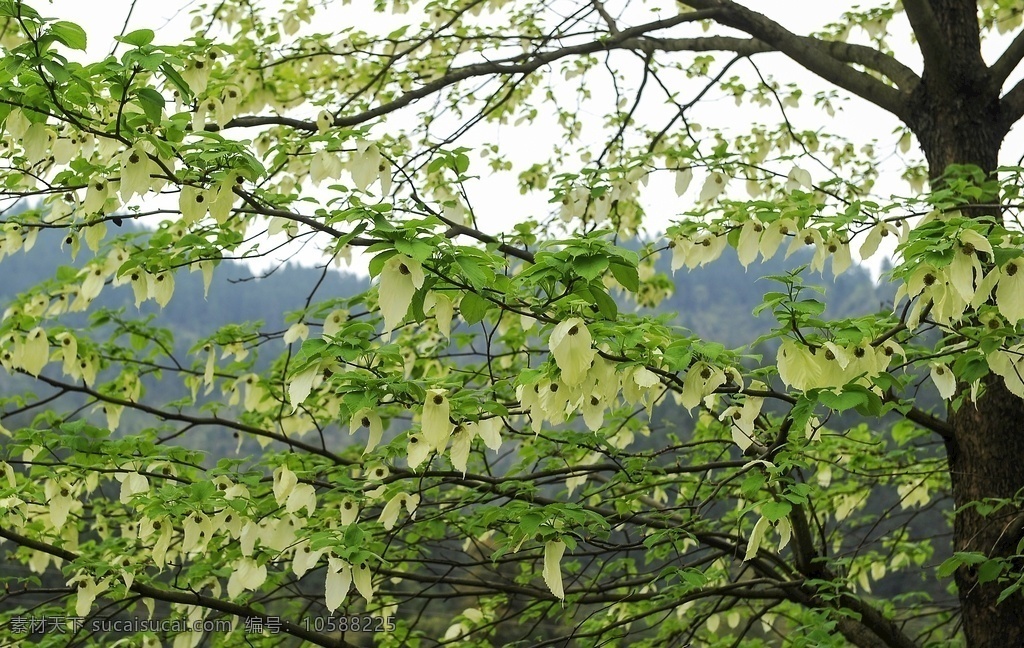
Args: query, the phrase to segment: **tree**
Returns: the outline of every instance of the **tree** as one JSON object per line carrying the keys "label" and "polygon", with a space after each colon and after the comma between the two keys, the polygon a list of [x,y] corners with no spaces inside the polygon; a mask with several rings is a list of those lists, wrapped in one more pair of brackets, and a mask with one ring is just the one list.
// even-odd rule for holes
{"label": "tree", "polygon": [[[3,367],[31,384],[31,393],[5,396],[0,539],[24,570],[7,569],[1,631],[6,641],[24,639],[28,617],[81,617],[68,633],[38,637],[40,645],[88,644],[280,645],[281,632],[316,645],[594,645],[1024,646],[1022,401],[1020,166],[998,166],[1001,144],[1024,113],[1024,84],[1010,82],[1024,52],[1020,7],[1001,0],[906,0],[848,12],[816,33],[797,34],[767,15],[731,0],[699,0],[660,8],[603,2],[374,3],[380,19],[359,30],[304,0],[269,10],[230,0],[196,10],[192,39],[164,46],[148,28],[123,33],[112,56],[88,64],[66,58],[87,45],[84,29],[13,0],[0,0],[4,54],[0,83],[5,197],[28,210],[5,212],[3,254],[28,253],[42,230],[59,230],[72,261],[9,306],[0,327]],[[158,318],[98,307],[100,294],[131,291],[137,306],[169,304],[179,272],[199,270],[208,281],[226,259],[266,257],[281,240],[320,262],[324,273],[284,332],[245,322],[217,329],[190,349],[179,349]],[[810,269],[774,276],[760,308],[778,320],[771,334],[737,350],[697,338],[651,310],[672,282],[652,269],[659,254],[671,254],[675,271],[711,264],[733,247],[744,265],[779,254],[810,249]],[[829,320],[810,280],[828,264],[835,275],[852,266],[851,247],[870,258],[888,236],[898,251],[889,275],[899,291],[895,311]],[[894,137],[860,147],[815,123],[869,107],[881,109],[902,123]],[[332,264],[355,250],[367,256],[375,287],[353,298],[318,299]],[[229,629],[95,625],[118,614],[232,623]],[[911,196],[879,195],[873,190],[895,147]],[[650,209],[649,195],[668,218],[666,230],[638,252],[632,243]],[[521,208],[506,203],[482,177],[514,174],[524,196]],[[781,123],[770,127],[725,115],[723,96]],[[237,437],[237,456],[203,453],[226,435]],[[983,36],[1004,44],[991,64],[980,54]],[[914,43],[888,44],[902,23],[908,23]],[[927,407],[927,390],[936,389],[949,411]],[[921,71],[896,58],[917,49]],[[130,219],[150,230],[116,229]]]}

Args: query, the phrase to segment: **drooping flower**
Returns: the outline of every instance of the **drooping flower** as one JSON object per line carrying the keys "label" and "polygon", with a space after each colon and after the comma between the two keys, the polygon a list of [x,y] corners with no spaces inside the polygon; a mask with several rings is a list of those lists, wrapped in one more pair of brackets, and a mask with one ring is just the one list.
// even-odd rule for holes
{"label": "drooping flower", "polygon": [[76,599],[75,612],[78,617],[87,617],[97,596],[108,589],[110,578],[106,578],[97,582],[94,577],[83,572],[79,572],[76,576],[69,580],[67,584],[76,588]]}
{"label": "drooping flower", "polygon": [[560,562],[566,547],[565,543],[559,540],[546,542],[544,550],[544,563],[542,575],[545,582],[552,594],[559,599],[564,599],[564,592],[561,572],[560,567]]}
{"label": "drooping flower", "polygon": [[77,501],[69,484],[53,480],[47,480],[44,489],[50,520],[56,530],[62,529],[73,507]]}
{"label": "drooping flower", "polygon": [[416,494],[411,495],[404,492],[399,492],[391,498],[383,508],[378,520],[385,529],[389,531],[393,529],[396,523],[403,503],[410,517],[414,514],[420,500],[420,496]]}
{"label": "drooping flower", "polygon": [[766,517],[761,516],[755,525],[751,533],[743,560],[748,561],[756,555],[766,530],[768,529],[769,521]]}
{"label": "drooping flower", "polygon": [[999,275],[995,290],[996,301],[999,311],[1008,321],[1012,326],[1024,318],[1024,265],[1019,257],[1009,261],[999,268]]}
{"label": "drooping flower", "polygon": [[174,292],[174,277],[172,273],[164,271],[154,275],[148,275],[150,281],[149,294],[158,304],[162,308],[168,304]]}
{"label": "drooping flower", "polygon": [[718,197],[725,189],[728,182],[728,177],[723,173],[719,171],[714,171],[710,173],[703,186],[698,200],[702,203],[706,203],[711,201]]}
{"label": "drooping flower", "polygon": [[22,343],[19,355],[21,367],[28,373],[37,377],[49,360],[49,345],[46,333],[40,326],[27,333]]}
{"label": "drooping flower", "polygon": [[745,269],[755,260],[759,251],[760,238],[764,230],[763,224],[757,218],[751,218],[745,222],[741,228],[737,246],[737,251],[738,259]]}
{"label": "drooping flower", "polygon": [[583,320],[579,318],[571,318],[556,325],[549,338],[549,346],[556,363],[560,370],[562,382],[569,386],[576,386],[583,382],[597,352],[593,347],[593,339]]}
{"label": "drooping flower", "polygon": [[787,177],[787,182],[785,186],[787,191],[793,191],[799,189],[808,190],[812,188],[812,182],[810,173],[802,168],[794,166],[789,173]]}
{"label": "drooping flower", "polygon": [[340,505],[340,522],[342,526],[347,526],[358,520],[359,510],[357,502],[350,498],[345,498]]}
{"label": "drooping flower", "polygon": [[949,367],[943,363],[934,362],[930,364],[930,375],[933,382],[938,390],[941,397],[946,400],[951,399],[955,392],[956,388],[956,382],[955,377]]}
{"label": "drooping flower", "polygon": [[363,408],[356,412],[350,420],[350,436],[358,429],[363,428],[367,428],[369,432],[369,437],[365,448],[363,454],[369,453],[380,443],[383,433],[383,427],[381,418],[377,413],[368,408]]}
{"label": "drooping flower", "polygon": [[135,195],[144,195],[149,191],[151,182],[151,173],[156,170],[148,154],[142,147],[138,145],[127,150],[122,154],[121,161],[120,189],[122,202],[126,203]]}
{"label": "drooping flower", "polygon": [[412,434],[408,436],[407,445],[407,461],[410,469],[414,470],[430,455],[431,449],[428,443],[427,444],[419,434]]}
{"label": "drooping flower", "polygon": [[725,373],[720,369],[706,362],[701,361],[694,364],[688,369],[680,398],[680,402],[688,411],[699,405],[702,400],[728,381]]}
{"label": "drooping flower", "polygon": [[424,282],[424,273],[420,263],[403,255],[394,255],[385,263],[380,275],[379,298],[380,311],[384,321],[384,332],[388,333],[396,328],[406,316],[416,290],[422,287]]}
{"label": "drooping flower", "polygon": [[780,346],[777,356],[777,366],[780,377],[784,383],[795,389],[806,390],[820,386],[822,369],[815,353],[808,347],[793,340],[787,339]]}
{"label": "drooping flower", "polygon": [[306,509],[307,515],[311,515],[314,511],[316,507],[316,495],[314,487],[309,484],[301,483],[296,485],[287,498],[285,505],[285,510],[289,513],[294,513],[304,508]]}
{"label": "drooping flower", "polygon": [[500,435],[503,425],[503,421],[499,416],[474,422],[468,423],[467,426],[473,429],[475,435],[479,436],[490,450],[496,451],[501,448],[502,440]]}
{"label": "drooping flower", "polygon": [[332,115],[326,110],[322,110],[318,115],[316,121],[318,132],[320,134],[324,134],[333,126],[334,120]]}
{"label": "drooping flower", "polygon": [[422,421],[421,427],[424,441],[429,445],[429,449],[442,454],[453,432],[453,425],[450,420],[450,405],[444,389],[429,389],[427,393],[423,408]]}
{"label": "drooping flower", "polygon": [[467,425],[458,425],[452,437],[452,444],[450,452],[450,458],[453,466],[465,475],[467,468],[468,460],[474,437],[474,428]]}
{"label": "drooping flower", "polygon": [[325,588],[325,604],[329,612],[333,613],[343,603],[352,584],[352,572],[350,564],[336,557],[329,557]]}
{"label": "drooping flower", "polygon": [[276,501],[278,505],[283,505],[286,501],[298,483],[297,475],[286,466],[279,466],[273,473],[273,490]]}
{"label": "drooping flower", "polygon": [[322,336],[326,339],[336,336],[340,331],[348,318],[348,311],[341,309],[337,309],[328,314],[323,323]]}
{"label": "drooping flower", "polygon": [[454,312],[454,306],[452,301],[447,295],[432,290],[426,297],[424,301],[424,312],[428,314],[433,312],[439,331],[446,339],[450,339],[451,335],[451,324]]}
{"label": "drooping flower", "polygon": [[998,349],[988,354],[987,361],[992,372],[1002,377],[1008,390],[1020,398],[1024,398],[1024,345],[1016,345],[1006,349]]}
{"label": "drooping flower", "polygon": [[357,152],[352,157],[349,164],[349,169],[356,187],[364,191],[372,182],[378,178],[381,171],[382,158],[376,145],[372,145],[360,140],[357,144]]}
{"label": "drooping flower", "polygon": [[675,174],[674,187],[676,195],[681,196],[685,193],[692,180],[693,174],[692,168],[688,167],[684,167],[676,170]]}
{"label": "drooping flower", "polygon": [[266,581],[267,575],[266,565],[260,565],[252,557],[244,557],[235,565],[235,569],[229,578],[227,586],[228,596],[232,599],[236,598],[245,590],[253,591],[257,589]]}
{"label": "drooping flower", "polygon": [[372,583],[372,573],[365,562],[356,565],[352,571],[352,578],[356,588],[359,593],[365,600],[368,605],[373,598],[374,590]]}
{"label": "drooping flower", "polygon": [[325,548],[313,551],[308,540],[304,540],[295,549],[292,564],[292,572],[297,578],[301,578],[306,572],[315,567],[321,556],[328,550]]}

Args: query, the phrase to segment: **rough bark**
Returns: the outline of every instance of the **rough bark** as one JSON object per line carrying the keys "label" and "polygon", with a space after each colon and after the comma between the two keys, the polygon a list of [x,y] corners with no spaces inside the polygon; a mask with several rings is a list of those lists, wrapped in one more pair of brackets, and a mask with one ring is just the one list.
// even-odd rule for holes
{"label": "rough bark", "polygon": [[[992,377],[987,383],[987,393],[980,400],[976,408],[968,404],[950,415],[955,437],[946,443],[955,504],[959,508],[966,504],[987,498],[1013,498],[1024,486],[1024,425],[1024,402],[1007,391],[999,377]],[[1002,648],[1024,646],[1024,597],[1016,595],[996,604],[1002,586],[997,583],[979,584],[977,571],[972,567],[962,567],[955,575],[961,604],[962,624],[969,648]],[[959,551],[978,551],[993,557],[1005,557],[1014,553],[1020,537],[1019,525],[1013,524],[1019,509],[1002,509],[997,516],[984,517],[972,508],[960,510],[954,521],[954,550]]]}
{"label": "rough bark", "polygon": [[[1007,130],[1004,107],[981,55],[976,3],[969,0],[945,0],[938,2],[917,1],[906,5],[909,13],[914,6],[920,13],[911,19],[922,27],[916,31],[927,60],[935,61],[935,67],[926,64],[921,83],[911,95],[908,123],[917,136],[925,152],[933,180],[937,181],[949,164],[974,164],[991,174],[995,170],[1000,147]],[[955,506],[954,551],[979,551],[991,557],[1012,556],[1020,539],[1019,508],[1002,509],[997,516],[983,516],[965,504],[989,498],[1012,498],[1024,489],[1024,401],[1009,392],[999,377],[991,376],[985,382],[985,394],[976,405],[968,403],[948,415],[953,434],[945,440]],[[974,567],[963,567],[955,575],[961,606],[963,630],[970,648],[1001,648],[1024,645],[1024,597],[1014,596],[997,605],[1002,586],[997,583],[980,584]],[[977,214],[992,214],[994,210],[978,208]],[[946,56],[936,54],[939,47],[946,48]]]}

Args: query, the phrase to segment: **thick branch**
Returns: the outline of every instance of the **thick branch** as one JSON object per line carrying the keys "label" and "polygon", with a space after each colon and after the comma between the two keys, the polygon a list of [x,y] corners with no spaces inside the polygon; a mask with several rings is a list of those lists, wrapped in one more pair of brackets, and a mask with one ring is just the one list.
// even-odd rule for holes
{"label": "thick branch", "polygon": [[[459,68],[414,90],[408,92],[391,101],[357,114],[338,118],[334,122],[335,127],[346,127],[358,125],[400,109],[419,99],[430,96],[450,86],[470,78],[494,75],[528,74],[568,56],[592,54],[598,52],[623,48],[623,42],[632,41],[648,33],[673,27],[677,25],[712,18],[714,11],[703,12],[697,11],[647,23],[619,31],[608,38],[534,54],[528,53],[505,59],[470,65]],[[315,122],[281,118],[277,116],[249,116],[232,119],[224,128],[272,125],[287,125],[312,132],[318,130]],[[208,126],[207,130],[217,130],[216,126]]]}
{"label": "thick branch", "polygon": [[[840,596],[838,602],[841,606],[858,614],[858,619],[839,615],[838,627],[841,634],[859,648],[916,648],[916,644],[893,623],[874,607],[852,594],[845,587],[839,590]],[[801,506],[794,506],[789,517],[793,528],[792,540],[798,569],[809,580],[819,579],[836,580],[838,576],[825,567],[817,550],[815,549],[808,521]],[[813,589],[807,593],[815,596]]]}
{"label": "thick branch", "polygon": [[293,449],[301,450],[310,454],[322,456],[338,465],[346,465],[350,463],[330,451],[293,438],[240,422],[215,416],[207,417],[194,416],[178,411],[165,410],[139,402],[100,393],[84,385],[69,384],[40,374],[34,378],[52,387],[68,392],[75,392],[90,396],[98,401],[130,408],[166,420],[172,420],[194,425],[222,427],[277,441]]}
{"label": "thick branch", "polygon": [[[795,35],[759,14],[746,12],[759,18],[762,28],[747,30],[754,38],[713,37],[682,39],[660,39],[648,34],[681,24],[715,17],[722,12],[713,8],[640,25],[619,31],[608,38],[534,54],[525,54],[510,58],[461,67],[419,88],[408,92],[389,102],[357,114],[335,119],[334,126],[343,127],[358,125],[408,106],[414,102],[467,79],[492,75],[528,74],[566,57],[613,50],[666,51],[729,51],[744,55],[775,51],[782,52],[826,79],[894,113],[902,107],[900,92],[867,74],[848,67],[847,63],[861,65],[888,78],[907,94],[920,81],[915,73],[896,59],[870,47]],[[271,125],[282,125],[309,132],[317,131],[316,122],[277,116],[253,116],[234,117],[223,128],[244,128]],[[206,130],[218,130],[217,125],[209,125]]]}
{"label": "thick branch", "polygon": [[798,36],[767,17],[729,0],[686,0],[687,5],[699,10],[713,12],[715,21],[723,25],[737,29],[767,43],[790,58],[795,62],[829,82],[850,92],[878,106],[903,119],[908,111],[904,94],[868,74],[854,69],[834,56],[824,42],[814,38]]}
{"label": "thick branch", "polygon": [[1024,57],[1024,30],[1022,30],[1014,39],[1006,49],[1000,56],[990,67],[990,82],[993,91],[998,91],[1006,80],[1015,69]]}
{"label": "thick branch", "polygon": [[911,24],[924,60],[924,70],[928,75],[931,83],[937,88],[948,91],[951,78],[951,62],[946,38],[928,0],[904,0],[904,9]]}
{"label": "thick branch", "polygon": [[1005,94],[1001,100],[1002,108],[1001,115],[1004,132],[1009,130],[1012,126],[1024,116],[1024,80],[1021,80],[1009,91]]}
{"label": "thick branch", "polygon": [[[328,234],[339,240],[350,235],[321,222],[315,218],[288,211],[266,206],[258,202],[251,194],[236,188],[234,192],[238,195],[251,207],[253,212],[268,216],[274,216],[301,223],[306,225],[317,231]],[[505,254],[519,258],[530,263],[534,263],[534,255],[529,251],[501,242],[495,237],[474,228],[450,222],[438,215],[440,219],[450,226],[446,233],[446,238],[453,238],[459,235],[464,235],[486,244],[495,244],[497,250]],[[357,236],[348,238],[347,245],[355,247],[368,247],[380,243],[380,240]]]}
{"label": "thick branch", "polygon": [[[847,63],[857,64],[879,73],[888,78],[903,91],[910,92],[921,81],[913,70],[894,58],[876,49],[866,46],[835,41],[822,41],[810,37],[796,36],[811,46],[823,48],[837,60]],[[644,51],[728,51],[744,56],[770,52],[779,52],[778,48],[760,39],[722,36],[669,39],[660,39],[648,37],[638,40],[637,49]]]}
{"label": "thick branch", "polygon": [[[198,606],[242,618],[256,618],[268,621],[270,616],[250,607],[203,595],[196,592],[174,591],[134,582],[129,590],[150,599],[174,603]],[[78,559],[79,555],[65,549],[27,537],[4,527],[0,527],[0,537],[11,541],[18,545],[30,548],[62,559],[70,562]],[[354,646],[342,639],[334,639],[306,629],[292,622],[281,620],[280,626],[283,632],[316,645],[328,648],[346,648]]]}
{"label": "thick branch", "polygon": [[921,426],[934,432],[944,439],[949,439],[953,437],[953,431],[951,425],[947,422],[913,406],[903,415],[909,420]]}

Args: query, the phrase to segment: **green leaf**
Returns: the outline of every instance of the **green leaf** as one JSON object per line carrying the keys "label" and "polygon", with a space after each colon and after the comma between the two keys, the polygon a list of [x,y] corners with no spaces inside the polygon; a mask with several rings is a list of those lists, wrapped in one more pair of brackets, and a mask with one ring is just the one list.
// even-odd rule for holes
{"label": "green leaf", "polygon": [[85,31],[77,24],[67,21],[58,21],[50,24],[50,33],[60,42],[72,49],[84,51],[86,49],[87,39]]}
{"label": "green leaf", "polygon": [[481,288],[485,287],[492,283],[494,278],[494,272],[489,268],[481,264],[476,260],[459,254],[455,259],[457,264],[461,269],[463,274],[475,288]]}
{"label": "green leaf", "polygon": [[71,77],[66,68],[66,67],[51,59],[45,59],[42,64],[58,83],[66,83]]}
{"label": "green leaf", "polygon": [[388,249],[373,257],[368,266],[368,272],[371,278],[379,275],[388,259],[395,255],[396,251],[393,249]]}
{"label": "green leaf", "polygon": [[422,262],[428,259],[433,254],[434,247],[427,242],[419,239],[405,240],[407,239],[397,239],[394,244],[396,250],[417,261]]}
{"label": "green leaf", "polygon": [[628,264],[613,261],[610,265],[611,272],[615,279],[625,288],[631,292],[637,292],[639,289],[639,275],[636,267]]}
{"label": "green leaf", "polygon": [[677,340],[673,342],[664,350],[663,357],[671,370],[676,371],[684,370],[688,368],[693,358],[692,343],[688,340]]}
{"label": "green leaf", "polygon": [[530,536],[534,534],[540,526],[545,521],[546,517],[539,513],[525,513],[520,519],[520,529],[525,535]]}
{"label": "green leaf", "polygon": [[608,320],[616,320],[618,316],[618,307],[614,300],[601,288],[591,284],[589,292],[601,315]]}
{"label": "green leaf", "polygon": [[357,524],[352,524],[347,527],[344,537],[346,546],[353,547],[360,546],[364,540],[365,534]]}
{"label": "green leaf", "polygon": [[1002,560],[991,559],[979,565],[978,570],[978,583],[985,583],[995,581],[1002,573],[1004,569],[1004,564]]}
{"label": "green leaf", "polygon": [[602,255],[587,255],[573,258],[573,268],[578,275],[588,280],[593,280],[603,273],[609,267],[609,261],[607,257]]}
{"label": "green leaf", "polygon": [[468,324],[474,324],[482,321],[487,312],[492,306],[490,302],[475,293],[470,292],[463,296],[460,305],[460,311],[463,318]]}
{"label": "green leaf", "polygon": [[195,482],[190,485],[190,500],[197,502],[204,502],[210,498],[216,491],[216,487],[214,483],[209,481],[202,481],[200,482]]}
{"label": "green leaf", "polygon": [[160,65],[161,71],[167,79],[179,92],[184,99],[191,99],[193,94],[187,83],[175,69],[169,63],[165,62]]}
{"label": "green leaf", "polygon": [[817,399],[822,404],[836,412],[840,412],[857,407],[865,403],[866,399],[864,393],[853,390],[845,390],[837,394],[827,390],[823,390],[817,393]]}
{"label": "green leaf", "polygon": [[792,509],[792,504],[787,501],[772,501],[765,503],[762,507],[762,513],[770,522],[774,523],[789,515]]}
{"label": "green leaf", "polygon": [[138,29],[122,36],[115,36],[115,40],[127,44],[140,47],[150,44],[155,39],[155,32],[150,29]]}
{"label": "green leaf", "polygon": [[139,90],[137,94],[140,103],[147,117],[154,123],[160,123],[165,101],[164,97],[154,89],[146,87]]}
{"label": "green leaf", "polygon": [[961,565],[978,565],[989,560],[985,555],[978,552],[955,552],[954,555],[944,561],[937,569],[937,575],[942,578],[950,577]]}

